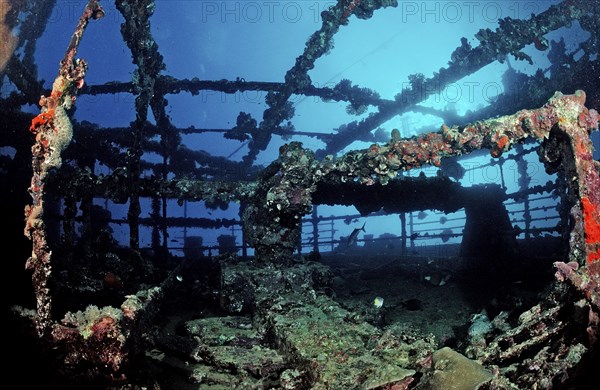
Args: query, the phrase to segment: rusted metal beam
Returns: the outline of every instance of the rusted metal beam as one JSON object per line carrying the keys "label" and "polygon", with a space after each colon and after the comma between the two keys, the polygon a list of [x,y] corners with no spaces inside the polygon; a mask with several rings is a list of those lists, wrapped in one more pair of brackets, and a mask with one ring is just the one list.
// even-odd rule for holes
{"label": "rusted metal beam", "polygon": [[302,148],[301,144],[295,142],[282,146],[279,158],[261,174],[250,206],[246,209],[244,226],[251,245],[255,246],[259,260],[263,255],[265,261],[276,261],[289,258],[294,250],[293,240],[297,239],[297,223],[312,209],[312,197],[318,184],[334,185],[349,182],[369,186],[377,183],[385,185],[403,171],[429,164],[439,166],[443,158],[465,154],[484,148],[490,149],[493,157],[498,157],[514,145],[532,137],[543,144],[541,156],[548,169],[559,169],[567,174],[573,218],[578,222],[571,232],[571,258],[582,264],[587,260],[591,272],[598,274],[600,235],[598,225],[598,197],[600,184],[598,163],[592,159],[592,146],[589,133],[598,127],[599,117],[598,113],[585,107],[585,92],[578,91],[572,95],[564,95],[558,91],[542,108],[520,111],[515,114],[476,122],[463,127],[450,127],[443,125],[441,131],[405,139],[400,138],[398,131],[392,132],[392,139],[386,144],[374,144],[367,149],[352,151],[337,159],[329,157],[317,162],[312,151]]}
{"label": "rusted metal beam", "polygon": [[50,97],[40,97],[41,113],[33,119],[29,130],[35,134],[35,143],[32,147],[32,156],[33,175],[29,190],[33,200],[32,204],[27,206],[25,210],[26,223],[24,234],[33,241],[32,254],[26,264],[26,268],[34,271],[32,276],[37,302],[36,329],[40,335],[47,334],[51,324],[51,298],[48,282],[52,272],[51,259],[52,251],[47,242],[46,226],[43,219],[46,193],[45,186],[49,171],[60,167],[62,163],[61,153],[70,143],[72,136],[72,126],[66,110],[72,107],[78,90],[83,84],[87,66],[86,62],[75,57],[84,32],[90,20],[104,17],[104,12],[97,0],[90,0],[86,6],[73,35],[59,69],[59,76],[55,79]]}

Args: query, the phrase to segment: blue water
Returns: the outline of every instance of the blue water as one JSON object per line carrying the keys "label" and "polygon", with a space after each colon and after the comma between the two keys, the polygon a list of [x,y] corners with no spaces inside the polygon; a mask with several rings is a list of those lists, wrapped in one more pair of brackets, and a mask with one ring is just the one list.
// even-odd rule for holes
{"label": "blue water", "polygon": [[[160,73],[178,79],[233,80],[281,82],[305,47],[306,40],[322,25],[320,14],[335,3],[330,1],[293,1],[273,2],[251,1],[157,1],[150,22],[151,32],[167,67]],[[352,14],[334,37],[333,46],[308,73],[315,87],[333,87],[343,79],[349,79],[355,85],[375,91],[382,99],[391,99],[409,87],[408,75],[419,73],[428,78],[447,64],[464,36],[473,48],[479,44],[475,36],[480,29],[496,29],[500,18],[524,19],[544,11],[556,1],[444,2],[429,1],[417,2],[405,1],[396,6],[378,9],[370,20],[361,20]],[[490,106],[507,87],[502,76],[510,68],[528,75],[549,67],[548,51],[537,50],[532,43],[522,50],[534,60],[532,64],[508,56],[508,60],[494,62],[461,79],[442,88],[419,104],[419,108],[398,114],[371,132],[384,140],[395,127],[406,137],[438,130],[444,119],[433,110],[454,112],[456,118]],[[260,122],[266,107],[266,91],[237,92],[233,94],[204,90],[194,97],[186,92],[167,95],[167,113],[174,127],[225,130],[234,126],[238,113],[244,111]],[[104,3],[105,18],[90,22],[77,55],[90,64],[85,80],[88,85],[132,81],[135,69],[129,48],[124,44],[120,29],[124,19],[112,3]],[[58,1],[44,31],[37,41],[35,55],[39,77],[49,89],[85,1]],[[339,126],[364,118],[377,110],[372,106],[360,115],[348,115],[346,102],[324,102],[319,97],[291,95],[295,114],[290,121],[297,132],[334,133]],[[121,92],[113,95],[79,96],[73,118],[78,121],[88,121],[103,127],[127,127],[135,119],[134,94]],[[489,153],[476,153],[459,159],[467,174],[458,179],[462,186],[499,183],[509,194],[519,189],[516,161],[509,159],[502,165],[491,165]],[[247,142],[225,139],[219,131],[183,136],[181,143],[187,147],[240,162],[248,150]],[[278,157],[279,147],[290,140],[299,141],[307,148],[317,151],[326,145],[318,138],[301,135],[285,138],[275,135],[265,150],[260,152],[255,162],[256,166],[265,166]],[[186,209],[173,202],[168,207],[170,216],[192,215],[213,218],[239,218],[238,204],[232,203],[227,210],[209,210],[200,202],[189,202]],[[186,235],[202,235],[206,246],[217,245],[217,236],[233,234],[241,245],[241,230],[222,229],[171,229],[169,234],[175,249]],[[439,225],[440,215],[433,210],[426,218],[418,219],[419,227],[434,234],[447,229],[460,235],[464,222],[464,211],[446,216],[452,222]],[[562,28],[544,35],[548,41],[565,39],[567,51],[575,51],[590,35],[575,22],[570,28]],[[384,234],[399,234],[396,215],[369,217],[368,234],[376,238]],[[536,145],[527,145],[532,153],[526,155],[531,186],[544,184],[555,177],[547,174],[532,149]],[[351,224],[336,219],[326,241],[341,241],[358,225],[362,225],[363,219]],[[354,207],[320,206],[317,214],[323,217],[358,215]],[[432,165],[406,172],[407,176],[436,176],[439,170]],[[126,218],[127,206],[109,203],[115,219]],[[368,147],[373,142],[356,140],[337,153]],[[127,243],[127,226],[116,224],[113,228],[119,241]],[[517,226],[522,216],[522,207],[507,205]],[[437,245],[445,242],[440,238],[426,239],[420,238],[418,245]],[[153,162],[162,162],[160,155],[148,153],[142,159]],[[554,200],[532,200],[542,207],[553,206]],[[150,234],[143,233],[141,246],[149,245]],[[547,227],[556,222],[539,220],[537,227]],[[38,107],[28,105],[25,109],[37,114]],[[450,239],[450,243],[460,243],[459,235]],[[312,234],[304,233],[303,239],[307,244]],[[110,173],[99,165],[97,173]],[[593,139],[598,146],[598,133],[593,133]]]}

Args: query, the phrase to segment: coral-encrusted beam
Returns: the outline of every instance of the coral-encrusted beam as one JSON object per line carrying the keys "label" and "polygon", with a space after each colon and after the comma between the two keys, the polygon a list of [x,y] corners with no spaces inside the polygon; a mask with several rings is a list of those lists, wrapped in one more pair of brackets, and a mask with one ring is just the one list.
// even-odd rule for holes
{"label": "coral-encrusted beam", "polygon": [[[578,200],[572,209],[571,213],[576,223],[571,233],[571,247],[570,256],[571,260],[587,265],[588,272],[593,275],[600,276],[600,162],[593,160],[593,146],[590,136],[591,131],[598,128],[599,116],[595,110],[589,110],[584,106],[585,100],[585,93],[578,91],[573,95],[563,96],[558,94],[546,105],[553,108],[553,116],[549,118],[559,133],[566,134],[570,150],[564,151],[561,164],[567,178],[570,192],[577,196]],[[555,159],[550,152],[545,154],[543,158]]]}
{"label": "coral-encrusted beam", "polygon": [[50,329],[51,321],[51,297],[49,291],[48,283],[51,273],[51,251],[47,243],[45,225],[43,221],[45,192],[44,188],[47,175],[51,168],[59,168],[62,162],[61,154],[71,141],[72,135],[72,125],[66,112],[75,101],[77,90],[83,86],[84,76],[88,66],[83,60],[75,59],[76,52],[84,31],[90,19],[97,19],[105,15],[97,0],[90,0],[86,6],[73,35],[64,57],[60,64],[59,74],[55,80],[49,98],[42,95],[40,99],[41,113],[33,119],[29,130],[35,134],[35,142],[32,148],[32,157],[33,175],[29,191],[33,200],[32,204],[25,207],[25,235],[31,239],[33,243],[32,255],[26,263],[26,268],[33,271],[32,278],[36,296],[37,306],[36,325],[38,333],[41,337]]}
{"label": "coral-encrusted beam", "polygon": [[581,200],[583,212],[585,235],[585,240],[587,248],[587,262],[590,264],[600,261],[600,209],[596,200],[595,204],[588,196],[584,196]]}
{"label": "coral-encrusted beam", "polygon": [[590,273],[600,274],[600,180],[599,176],[600,164],[593,160],[593,146],[589,134],[598,127],[600,116],[595,110],[588,110],[584,105],[586,97],[584,91],[577,91],[572,95],[564,95],[558,91],[542,108],[520,111],[514,114],[477,122],[461,127],[450,127],[443,125],[440,132],[426,134],[402,140],[397,131],[392,131],[392,139],[385,145],[374,144],[368,149],[349,152],[339,159],[325,159],[318,170],[326,181],[353,181],[369,185],[378,182],[385,184],[396,176],[398,171],[417,168],[425,164],[440,165],[441,159],[451,156],[466,154],[481,148],[489,148],[493,157],[498,157],[517,143],[531,137],[541,141],[557,139],[543,148],[542,157],[545,163],[552,165],[559,164],[567,177],[574,206],[572,212],[576,225],[571,233],[571,244],[570,260],[583,264],[587,263]]}

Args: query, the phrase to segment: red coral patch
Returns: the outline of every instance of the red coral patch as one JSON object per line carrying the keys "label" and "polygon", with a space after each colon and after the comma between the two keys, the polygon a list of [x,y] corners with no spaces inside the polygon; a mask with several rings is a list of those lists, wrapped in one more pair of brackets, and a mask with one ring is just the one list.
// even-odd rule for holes
{"label": "red coral patch", "polygon": [[53,120],[54,116],[54,109],[52,109],[45,112],[41,113],[34,118],[32,120],[29,130],[34,133],[37,132],[38,128],[45,125],[52,120]]}
{"label": "red coral patch", "polygon": [[588,197],[582,197],[581,201],[583,208],[583,212],[585,235],[585,241],[589,249],[591,243],[592,250],[588,250],[587,261],[589,263],[600,260],[600,213],[599,206],[591,202]]}

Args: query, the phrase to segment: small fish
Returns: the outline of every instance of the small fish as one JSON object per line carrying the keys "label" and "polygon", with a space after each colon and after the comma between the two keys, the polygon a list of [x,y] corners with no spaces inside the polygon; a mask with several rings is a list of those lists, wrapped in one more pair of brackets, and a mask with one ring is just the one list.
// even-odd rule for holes
{"label": "small fish", "polygon": [[375,297],[375,298],[373,302],[374,307],[375,305],[375,308],[379,309],[383,306],[384,300],[384,298],[383,298],[379,296]]}
{"label": "small fish", "polygon": [[426,212],[422,211],[420,211],[417,216],[419,220],[422,220],[426,218],[428,214]]}
{"label": "small fish", "polygon": [[365,232],[365,229],[366,221],[361,228],[355,228],[352,232],[348,238],[347,242],[347,246],[351,246],[356,243],[358,235],[360,232],[361,231]]}
{"label": "small fish", "polygon": [[441,219],[439,220],[440,224],[445,224],[447,221],[447,217],[443,216],[439,218]]}

